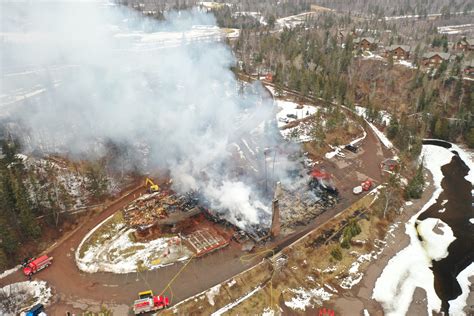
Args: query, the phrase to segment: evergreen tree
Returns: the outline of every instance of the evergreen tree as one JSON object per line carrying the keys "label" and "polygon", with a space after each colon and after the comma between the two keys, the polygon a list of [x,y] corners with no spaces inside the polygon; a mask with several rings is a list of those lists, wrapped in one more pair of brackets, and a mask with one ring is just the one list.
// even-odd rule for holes
{"label": "evergreen tree", "polygon": [[405,189],[405,199],[417,199],[421,198],[424,188],[423,163],[420,163],[413,178],[409,181],[406,188]]}
{"label": "evergreen tree", "polygon": [[86,175],[87,179],[86,184],[87,189],[92,195],[95,199],[99,199],[103,197],[107,192],[108,183],[108,179],[104,169],[101,164],[95,163],[97,164],[92,164],[87,168]]}

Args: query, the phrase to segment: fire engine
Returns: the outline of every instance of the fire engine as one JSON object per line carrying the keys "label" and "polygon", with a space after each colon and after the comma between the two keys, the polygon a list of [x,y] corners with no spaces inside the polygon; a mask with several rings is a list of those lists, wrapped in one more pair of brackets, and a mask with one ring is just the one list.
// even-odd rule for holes
{"label": "fire engine", "polygon": [[29,277],[34,274],[51,265],[53,258],[54,257],[48,257],[47,255],[43,255],[38,258],[34,259],[35,258],[31,259],[24,263],[23,267],[24,265],[23,271],[24,275]]}
{"label": "fire engine", "polygon": [[146,291],[138,293],[139,299],[134,301],[133,310],[135,315],[139,315],[139,314],[151,312],[163,309],[169,306],[170,302],[169,303],[169,298],[164,296],[158,295],[155,296],[151,290]]}

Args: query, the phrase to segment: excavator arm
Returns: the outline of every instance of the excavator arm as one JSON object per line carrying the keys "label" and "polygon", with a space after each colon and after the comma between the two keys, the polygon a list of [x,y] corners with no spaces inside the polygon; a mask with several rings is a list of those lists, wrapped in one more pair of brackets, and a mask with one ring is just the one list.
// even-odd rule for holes
{"label": "excavator arm", "polygon": [[145,185],[151,193],[156,192],[160,190],[159,186],[152,181],[151,179],[147,178],[146,177]]}

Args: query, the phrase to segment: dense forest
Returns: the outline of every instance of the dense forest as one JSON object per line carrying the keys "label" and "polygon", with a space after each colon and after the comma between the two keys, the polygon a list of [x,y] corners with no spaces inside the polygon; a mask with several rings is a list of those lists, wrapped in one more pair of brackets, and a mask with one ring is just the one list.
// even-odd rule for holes
{"label": "dense forest", "polygon": [[[96,162],[91,162],[81,171],[70,172],[58,167],[49,160],[39,159],[33,159],[34,163],[29,163],[24,155],[19,154],[21,149],[19,143],[13,140],[2,140],[1,145],[2,154],[0,158],[0,269],[3,269],[44,248],[46,239],[58,237],[64,227],[75,222],[75,218],[68,212],[75,207],[77,196],[84,199],[84,203],[102,200],[108,194],[108,178],[105,172],[104,166]],[[71,179],[78,184],[78,188],[70,187]]]}

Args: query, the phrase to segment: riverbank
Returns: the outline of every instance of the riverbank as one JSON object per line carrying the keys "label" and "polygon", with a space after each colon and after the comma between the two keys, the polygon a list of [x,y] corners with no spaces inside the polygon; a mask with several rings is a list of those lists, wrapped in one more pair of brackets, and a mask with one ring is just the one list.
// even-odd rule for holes
{"label": "riverbank", "polygon": [[385,315],[418,314],[424,315],[442,311],[446,314],[459,315],[470,314],[470,306],[466,302],[469,292],[469,284],[468,277],[472,275],[473,248],[464,246],[474,244],[473,236],[471,197],[474,167],[470,154],[452,143],[447,146],[428,144],[423,145],[424,166],[432,173],[435,190],[430,199],[416,214],[411,217],[405,226],[406,230],[405,234],[411,242],[390,260],[375,284],[372,297],[382,304]]}
{"label": "riverbank", "polygon": [[[387,237],[386,241],[387,243],[383,251],[368,267],[364,272],[364,275],[360,283],[342,296],[334,300],[334,310],[341,315],[351,315],[358,314],[362,315],[365,309],[371,315],[384,315],[382,306],[376,300],[372,299],[372,294],[377,280],[388,263],[397,253],[408,246],[410,242],[410,238],[405,232],[405,223],[421,209],[431,199],[436,188],[433,184],[433,178],[430,172],[426,170],[425,177],[427,185],[421,198],[404,205],[401,213],[394,221],[393,228]],[[424,299],[416,299],[410,308],[411,315],[422,315],[426,314],[426,302],[423,306]]]}

